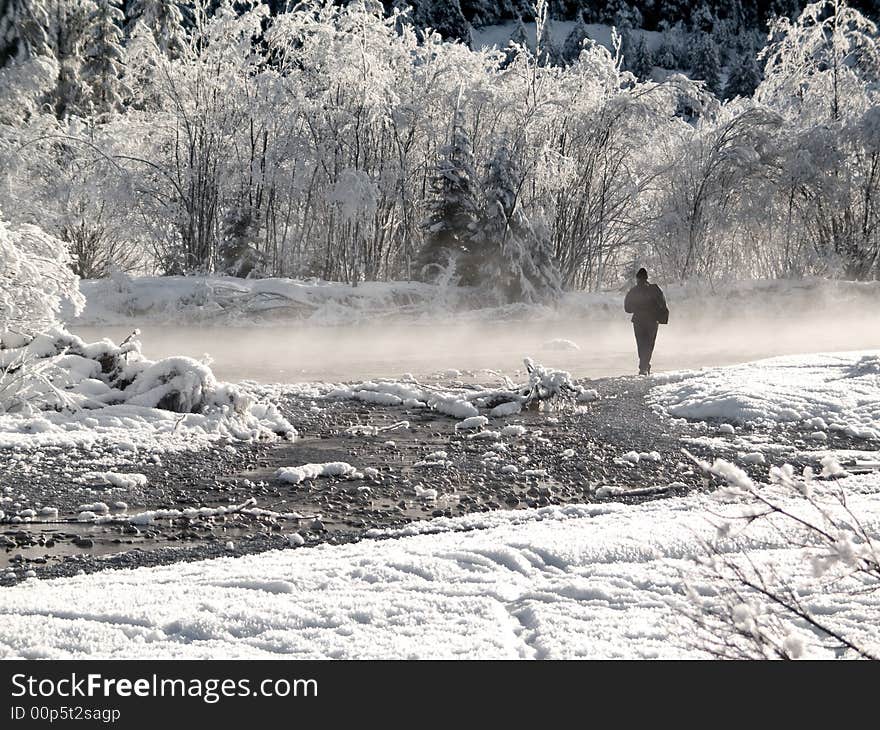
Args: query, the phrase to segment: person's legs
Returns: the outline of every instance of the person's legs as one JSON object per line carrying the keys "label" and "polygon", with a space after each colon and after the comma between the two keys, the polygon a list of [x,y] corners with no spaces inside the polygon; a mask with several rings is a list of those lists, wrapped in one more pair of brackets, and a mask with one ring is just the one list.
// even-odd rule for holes
{"label": "person's legs", "polygon": [[658,331],[658,323],[655,322],[650,324],[645,325],[645,340],[645,366],[646,374],[650,374],[651,366],[651,361]]}
{"label": "person's legs", "polygon": [[658,323],[641,323],[637,322],[633,323],[636,340],[639,359],[639,374],[650,374],[650,365],[656,339],[658,328]]}
{"label": "person's legs", "polygon": [[634,322],[633,325],[636,342],[639,361],[639,374],[642,375],[646,373],[646,339],[644,330],[644,326],[642,323]]}

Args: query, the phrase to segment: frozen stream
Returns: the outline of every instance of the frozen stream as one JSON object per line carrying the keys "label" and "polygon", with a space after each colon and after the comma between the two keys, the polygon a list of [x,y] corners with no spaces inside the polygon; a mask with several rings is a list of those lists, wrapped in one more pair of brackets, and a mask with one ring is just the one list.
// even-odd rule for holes
{"label": "frozen stream", "polygon": [[[264,382],[339,381],[379,377],[395,377],[408,372],[420,377],[451,368],[463,370],[491,369],[511,373],[520,368],[523,356],[572,372],[577,378],[633,374],[636,370],[635,344],[630,323],[623,313],[619,321],[511,321],[484,323],[366,323],[350,326],[317,327],[303,322],[274,327],[207,327],[154,324],[122,326],[72,327],[73,332],[91,341],[105,336],[119,341],[140,325],[144,354],[153,359],[173,355],[185,355],[197,358],[210,353],[217,377],[230,381],[249,379]],[[654,358],[654,372],[730,364],[779,355],[820,351],[837,351],[880,347],[880,320],[874,313],[842,318],[812,316],[801,320],[778,318],[686,322],[674,320],[670,325],[661,326]],[[560,338],[579,344],[578,351],[551,342]]]}

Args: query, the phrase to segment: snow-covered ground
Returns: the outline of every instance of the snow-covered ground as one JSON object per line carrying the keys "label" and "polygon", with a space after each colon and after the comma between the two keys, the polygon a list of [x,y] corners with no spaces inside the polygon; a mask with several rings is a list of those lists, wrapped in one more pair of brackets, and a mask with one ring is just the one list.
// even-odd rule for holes
{"label": "snow-covered ground", "polygon": [[736,424],[796,423],[812,428],[814,441],[825,441],[828,432],[838,431],[857,438],[880,441],[880,350],[865,352],[788,356],[735,366],[694,372],[674,373],[658,376],[657,380],[663,384],[653,389],[649,401],[671,416],[698,421],[708,419]]}
{"label": "snow-covered ground", "polygon": [[[271,326],[290,322],[321,326],[371,322],[378,318],[388,321],[415,321],[433,325],[454,317],[456,321],[567,320],[575,318],[598,322],[622,318],[622,298],[625,291],[569,292],[556,305],[495,304],[477,290],[465,287],[445,287],[413,282],[363,282],[356,286],[337,282],[273,278],[263,279],[242,279],[231,277],[130,277],[120,274],[106,279],[81,281],[80,288],[87,301],[83,313],[73,318],[68,310],[63,318],[72,327],[124,326],[145,324]],[[673,313],[672,321],[744,318],[772,315],[781,319],[809,312],[818,314],[830,308],[857,312],[880,305],[880,282],[853,282],[817,279],[796,280],[761,280],[680,285],[661,282]]]}
{"label": "snow-covered ground", "polygon": [[[803,529],[792,520],[759,520],[743,530],[730,528],[739,516],[754,514],[749,498],[728,493],[696,492],[633,506],[612,502],[489,513],[426,521],[352,545],[283,550],[237,558],[232,544],[229,558],[23,584],[0,591],[0,655],[11,657],[332,657],[479,657],[516,658],[705,656],[699,634],[684,616],[695,611],[695,595],[716,606],[717,576],[696,564],[704,543],[723,533],[719,548],[729,559],[780,575],[793,588],[806,609],[873,652],[880,651],[880,629],[875,620],[880,598],[861,581],[816,571],[816,559],[827,560],[822,547],[797,547]],[[879,351],[802,357],[666,377],[654,389],[651,402],[668,413],[749,423],[793,421],[812,429],[860,423],[866,452],[876,451],[880,396]],[[840,491],[872,540],[880,529],[880,471],[814,483],[809,493]],[[834,656],[832,648],[797,621],[785,630],[785,643],[801,656]],[[806,509],[802,498],[768,483],[760,491],[796,514]],[[827,450],[816,450],[816,473],[838,473]]]}
{"label": "snow-covered ground", "polygon": [[[0,610],[4,627],[0,642],[0,656],[33,658],[90,657],[135,658],[671,658],[703,656],[681,615],[692,607],[683,587],[683,575],[702,595],[711,592],[711,581],[699,575],[693,560],[698,538],[710,539],[716,531],[708,511],[734,513],[741,507],[715,505],[709,497],[702,495],[630,506],[613,504],[494,513],[418,525],[434,533],[342,546],[280,551],[260,555],[23,584],[0,592]],[[790,576],[804,602],[875,647],[880,645],[880,626],[864,619],[877,613],[878,595],[857,593],[846,581],[829,586],[813,578],[802,550],[787,547],[783,536],[767,528],[728,548]],[[880,479],[849,479],[860,492],[850,503],[874,532],[880,527]],[[807,656],[829,656],[815,637],[804,634]]]}

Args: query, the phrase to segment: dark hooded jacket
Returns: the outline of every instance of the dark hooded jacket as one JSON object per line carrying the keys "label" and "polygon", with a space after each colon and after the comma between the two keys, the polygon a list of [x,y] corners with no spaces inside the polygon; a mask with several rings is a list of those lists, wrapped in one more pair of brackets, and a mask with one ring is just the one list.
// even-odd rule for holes
{"label": "dark hooded jacket", "polygon": [[662,321],[669,315],[663,291],[655,284],[651,284],[646,281],[640,281],[626,295],[624,305],[625,312],[632,314],[632,322],[642,324],[654,324]]}

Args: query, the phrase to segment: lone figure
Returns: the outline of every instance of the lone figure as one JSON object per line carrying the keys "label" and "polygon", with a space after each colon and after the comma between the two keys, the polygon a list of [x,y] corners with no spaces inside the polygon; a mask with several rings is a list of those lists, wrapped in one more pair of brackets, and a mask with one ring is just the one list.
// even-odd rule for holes
{"label": "lone figure", "polygon": [[655,344],[659,323],[668,324],[668,310],[663,292],[657,285],[648,283],[648,271],[644,268],[640,268],[636,275],[636,284],[626,295],[624,305],[625,312],[633,314],[632,319],[639,357],[639,375],[649,376],[651,367],[651,359]]}

